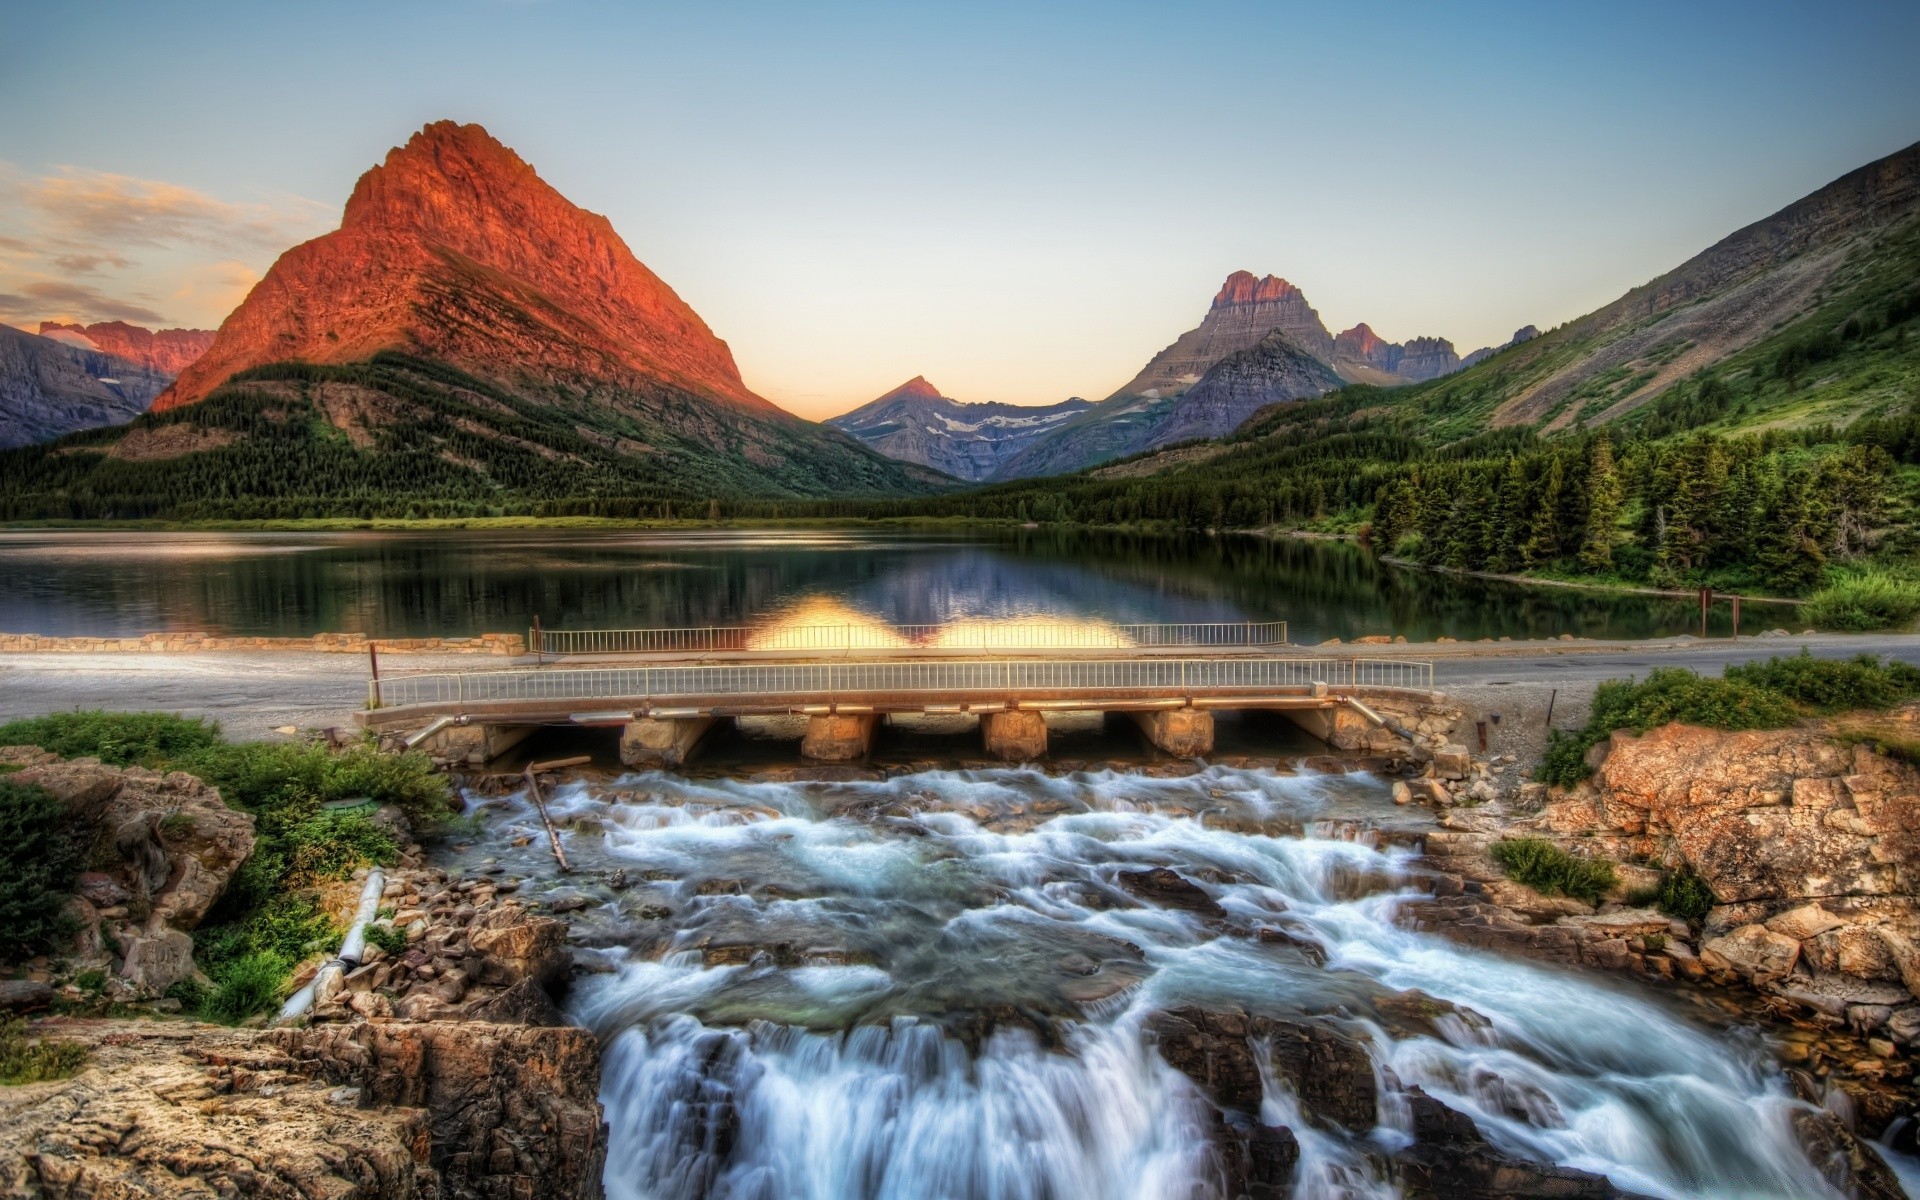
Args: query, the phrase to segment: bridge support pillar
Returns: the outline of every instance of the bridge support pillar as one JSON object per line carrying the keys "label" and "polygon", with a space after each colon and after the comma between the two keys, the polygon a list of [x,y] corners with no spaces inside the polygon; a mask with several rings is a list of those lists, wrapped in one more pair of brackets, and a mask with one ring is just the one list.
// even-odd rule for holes
{"label": "bridge support pillar", "polygon": [[1016,762],[1034,761],[1046,755],[1048,738],[1047,729],[1042,713],[1030,710],[1007,710],[981,714],[980,725],[986,752],[1005,761]]}
{"label": "bridge support pillar", "polygon": [[865,758],[870,751],[878,719],[877,713],[816,715],[809,718],[801,749],[802,756],[810,760],[824,762],[849,762]]}
{"label": "bridge support pillar", "polygon": [[1183,758],[1200,757],[1211,753],[1214,745],[1215,723],[1212,712],[1204,709],[1182,708],[1130,713],[1144,736],[1157,748],[1168,754]]}
{"label": "bridge support pillar", "polygon": [[520,743],[534,732],[534,726],[468,724],[448,726],[430,740],[423,748],[450,759],[462,760],[472,765],[483,765]]}
{"label": "bridge support pillar", "polygon": [[1334,749],[1355,750],[1368,748],[1374,740],[1372,726],[1358,713],[1343,705],[1335,705],[1327,708],[1282,710],[1281,714],[1312,736]]}
{"label": "bridge support pillar", "polygon": [[714,717],[639,718],[625,724],[620,737],[619,752],[622,763],[631,767],[677,767],[685,764],[692,756],[699,742],[716,722]]}

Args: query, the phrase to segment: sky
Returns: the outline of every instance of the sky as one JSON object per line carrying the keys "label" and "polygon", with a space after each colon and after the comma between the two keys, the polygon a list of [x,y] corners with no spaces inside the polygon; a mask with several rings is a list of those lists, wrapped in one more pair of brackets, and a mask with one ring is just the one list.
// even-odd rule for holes
{"label": "sky", "polygon": [[0,2],[0,321],[35,330],[43,318],[215,327],[286,247],[333,228],[356,177],[429,120],[479,121],[578,205],[607,215],[628,244],[729,342],[749,387],[805,417],[851,409],[917,374],[958,400],[1036,403],[1108,395],[1203,314],[1222,278],[1237,268],[1289,278],[1336,331],[1365,320],[1383,337],[1445,336],[1463,352],[1579,316],[1845,172],[1920,139],[1920,3],[1851,0],[1619,3],[997,3],[592,3],[585,0],[384,0],[380,3]]}

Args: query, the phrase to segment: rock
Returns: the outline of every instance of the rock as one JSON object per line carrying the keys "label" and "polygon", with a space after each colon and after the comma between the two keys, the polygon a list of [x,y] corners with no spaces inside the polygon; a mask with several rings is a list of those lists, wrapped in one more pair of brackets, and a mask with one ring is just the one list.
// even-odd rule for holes
{"label": "rock", "polygon": [[1470,754],[1465,747],[1455,743],[1446,743],[1434,752],[1433,767],[1435,774],[1444,779],[1453,780],[1463,779],[1471,772],[1472,762]]}
{"label": "rock", "polygon": [[1771,931],[1798,941],[1807,941],[1833,929],[1843,926],[1847,923],[1815,903],[1801,906],[1767,920],[1764,924]]}
{"label": "rock", "polygon": [[101,872],[88,871],[75,878],[74,892],[98,908],[107,908],[126,904],[132,898],[132,894],[111,876]]}
{"label": "rock", "polygon": [[1328,1028],[1247,1015],[1239,1010],[1219,1011],[1185,1007],[1153,1014],[1146,1023],[1167,1063],[1188,1076],[1221,1108],[1253,1117],[1259,1113],[1263,1092],[1258,1046],[1267,1045],[1271,1071],[1294,1087],[1302,1112],[1311,1120],[1339,1125],[1360,1134],[1376,1125],[1377,1087],[1370,1056],[1360,1045]]}
{"label": "rock", "polygon": [[142,996],[159,996],[174,984],[191,977],[195,970],[192,938],[177,929],[161,927],[150,932],[137,935],[123,941],[123,961],[118,973]]}
{"label": "rock", "polygon": [[54,997],[54,990],[48,982],[25,979],[0,979],[0,1010],[19,1012],[43,1009],[50,1005]]}
{"label": "rock", "polygon": [[1708,940],[1702,947],[1702,958],[1713,955],[1751,982],[1764,982],[1785,977],[1791,971],[1799,956],[1801,946],[1794,939],[1774,933],[1762,925],[1754,924],[1741,927],[1726,935]]}
{"label": "rock", "polygon": [[545,987],[562,981],[572,961],[564,948],[566,925],[556,919],[531,915],[516,907],[503,906],[475,919],[468,931],[468,943],[476,953],[486,956],[478,981],[493,986],[509,986],[527,978]]}
{"label": "rock", "polygon": [[1121,887],[1136,896],[1160,907],[1177,909],[1213,919],[1225,918],[1226,912],[1204,890],[1170,869],[1155,868],[1145,871],[1121,871],[1116,878]]}
{"label": "rock", "polygon": [[1796,1112],[1793,1119],[1795,1132],[1808,1157],[1837,1188],[1840,1193],[1854,1200],[1904,1200],[1906,1193],[1893,1173],[1875,1149],[1852,1134],[1833,1112],[1822,1110]]}
{"label": "rock", "polygon": [[1471,1119],[1414,1087],[1406,1093],[1415,1143],[1399,1156],[1402,1180],[1408,1200],[1505,1200],[1522,1197],[1549,1198],[1616,1198],[1630,1195],[1617,1189],[1603,1176],[1553,1165],[1532,1163],[1502,1154],[1488,1144]]}

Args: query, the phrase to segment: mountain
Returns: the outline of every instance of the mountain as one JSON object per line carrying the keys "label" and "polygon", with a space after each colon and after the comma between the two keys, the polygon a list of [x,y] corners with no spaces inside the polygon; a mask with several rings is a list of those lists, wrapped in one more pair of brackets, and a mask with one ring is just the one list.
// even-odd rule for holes
{"label": "mountain", "polygon": [[215,331],[177,328],[154,331],[119,321],[100,323],[86,326],[42,320],[39,329],[40,334],[135,363],[150,371],[174,378],[205,352],[213,342]]}
{"label": "mountain", "polygon": [[1508,342],[1498,347],[1484,347],[1471,352],[1460,359],[1460,366],[1462,370],[1475,365],[1500,352],[1539,336],[1541,332],[1534,326],[1530,324],[1516,331]]}
{"label": "mountain", "polygon": [[827,422],[890,458],[919,464],[972,483],[992,478],[1005,462],[1073,416],[1092,406],[1079,397],[1047,406],[1023,406],[1000,403],[965,403],[943,397],[924,377],[917,376],[871,402]]}
{"label": "mountain", "polygon": [[[1227,436],[1261,404],[1314,397],[1347,383],[1397,386],[1429,380],[1457,370],[1460,362],[1450,342],[1440,338],[1414,338],[1403,345],[1383,340],[1364,322],[1336,336],[1330,333],[1299,288],[1274,274],[1258,277],[1243,269],[1229,274],[1199,325],[1154,356],[1136,376],[1115,393],[1005,460],[995,478],[1004,479],[1065,473],[1183,441]],[[1232,360],[1234,365],[1202,396],[1193,396],[1210,372]],[[1282,333],[1285,346],[1267,344],[1270,334]],[[1258,394],[1267,398],[1249,409],[1247,401]],[[1249,358],[1234,358],[1265,347]]]}
{"label": "mountain", "polygon": [[1342,387],[1344,382],[1332,367],[1295,344],[1283,329],[1275,329],[1253,347],[1234,352],[1212,366],[1180,399],[1152,435],[1151,448],[1202,438],[1220,436],[1220,431],[1231,432],[1266,405],[1315,398]]}
{"label": "mountain", "polygon": [[154,371],[133,362],[0,324],[0,449],[12,449],[52,440],[70,432],[123,423],[141,414],[171,381],[171,374]]}
{"label": "mountain", "polygon": [[925,469],[884,459],[845,434],[791,416],[746,388],[728,348],[672,289],[639,262],[605,218],[574,206],[480,126],[439,122],[427,126],[358,180],[337,230],[286,251],[223,324],[209,346],[126,433],[118,456],[146,464],[140,472],[121,465],[98,480],[80,470],[116,453],[107,435],[81,435],[57,470],[15,462],[17,506],[65,512],[82,498],[89,511],[251,514],[355,510],[660,512],[669,503],[740,497],[899,495],[947,483]]}

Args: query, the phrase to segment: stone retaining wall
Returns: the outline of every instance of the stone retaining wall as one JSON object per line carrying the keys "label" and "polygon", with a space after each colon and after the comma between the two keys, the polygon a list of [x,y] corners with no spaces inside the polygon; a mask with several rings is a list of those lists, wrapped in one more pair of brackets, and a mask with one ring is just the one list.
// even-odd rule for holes
{"label": "stone retaining wall", "polygon": [[487,633],[472,638],[369,638],[361,633],[323,633],[305,637],[253,637],[223,636],[200,632],[164,632],[135,637],[63,637],[0,633],[0,652],[69,653],[103,653],[126,652],[168,653],[214,651],[286,651],[364,653],[372,646],[382,653],[440,653],[518,656],[528,653],[523,634]]}

